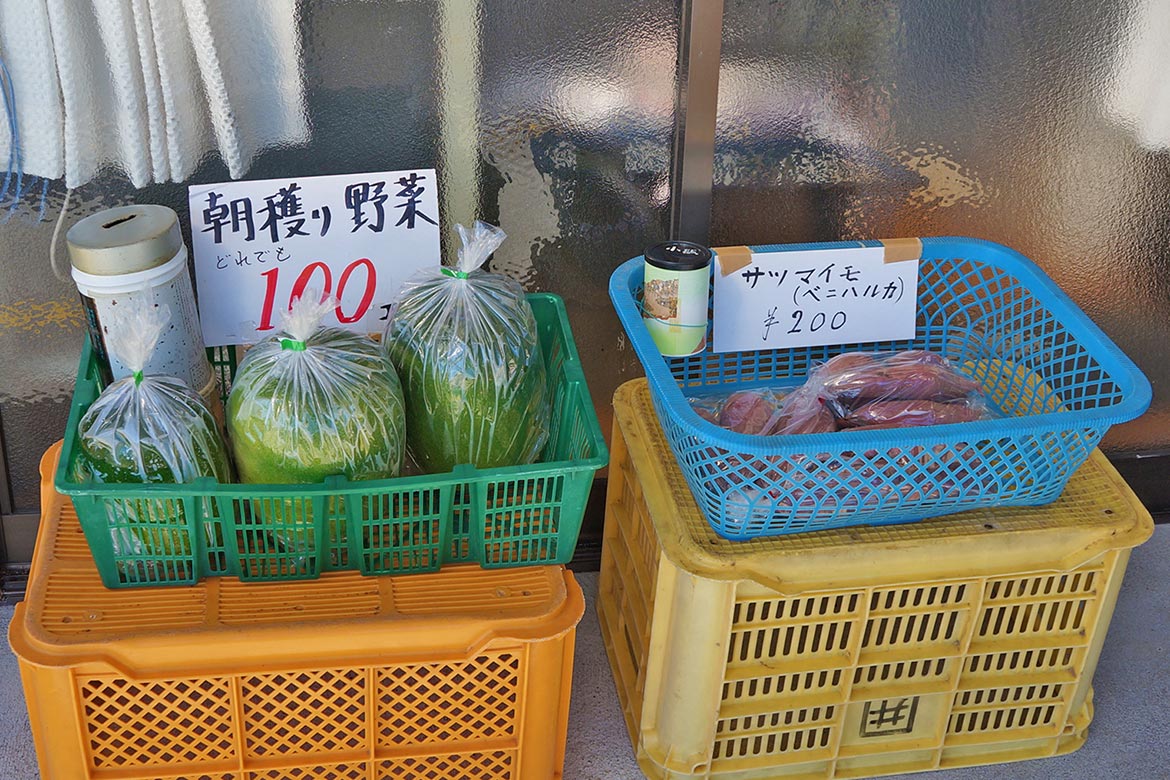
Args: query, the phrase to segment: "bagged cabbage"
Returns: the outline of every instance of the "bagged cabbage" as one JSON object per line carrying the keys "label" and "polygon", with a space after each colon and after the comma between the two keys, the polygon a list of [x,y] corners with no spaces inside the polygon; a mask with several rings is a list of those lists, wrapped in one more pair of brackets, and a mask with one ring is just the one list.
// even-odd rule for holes
{"label": "bagged cabbage", "polygon": [[333,301],[318,301],[312,292],[296,300],[283,318],[281,332],[251,347],[237,369],[226,410],[228,431],[241,481],[249,483],[318,483],[330,476],[343,475],[353,481],[395,477],[400,473],[405,445],[403,396],[396,371],[372,339],[338,328],[320,326],[322,318],[333,308]]}
{"label": "bagged cabbage", "polygon": [[[107,318],[107,346],[134,374],[109,384],[81,418],[78,433],[79,453],[74,465],[74,478],[83,482],[127,484],[146,483],[188,483],[200,477],[213,477],[221,482],[233,481],[230,460],[217,422],[199,394],[176,377],[143,375],[143,369],[172,318],[168,305],[153,306],[145,301],[129,305]],[[114,553],[119,556],[186,556],[192,553],[192,542],[187,532],[184,506],[177,502],[140,501],[127,504],[127,515],[112,529]],[[209,520],[204,518],[204,533],[213,533]],[[219,539],[207,539],[214,545]]]}
{"label": "bagged cabbage", "polygon": [[533,312],[519,284],[512,279],[479,269],[505,237],[502,230],[478,221],[470,232],[457,225],[462,242],[457,267],[419,272],[402,287],[382,343],[402,377],[407,411],[407,448],[414,461],[427,473],[447,472],[460,463],[481,468],[527,464],[537,460],[547,440],[550,423],[550,405],[546,371]]}

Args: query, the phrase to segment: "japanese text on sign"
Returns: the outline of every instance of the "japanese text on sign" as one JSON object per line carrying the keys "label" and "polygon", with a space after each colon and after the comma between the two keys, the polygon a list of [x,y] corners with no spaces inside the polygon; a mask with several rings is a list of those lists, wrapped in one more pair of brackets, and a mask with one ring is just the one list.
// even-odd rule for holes
{"label": "japanese text on sign", "polygon": [[208,346],[253,343],[273,333],[292,301],[309,291],[336,299],[335,318],[324,323],[365,333],[381,332],[392,302],[403,282],[420,269],[439,266],[440,254],[436,177],[433,169],[200,185],[189,188],[193,251],[204,340]]}
{"label": "japanese text on sign", "polygon": [[918,263],[916,259],[887,262],[883,246],[759,253],[752,253],[750,261],[733,270],[716,267],[713,306],[713,351],[718,352],[744,351],[912,339],[915,333]]}

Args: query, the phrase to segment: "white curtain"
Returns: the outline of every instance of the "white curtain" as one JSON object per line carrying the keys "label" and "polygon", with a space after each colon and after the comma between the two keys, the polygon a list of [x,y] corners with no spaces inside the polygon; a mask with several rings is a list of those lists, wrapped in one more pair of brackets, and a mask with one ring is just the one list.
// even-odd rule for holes
{"label": "white curtain", "polygon": [[[0,0],[0,53],[11,75],[22,170],[25,174],[64,180],[70,189],[85,183],[106,166],[116,166],[138,187],[154,182],[184,181],[208,152],[218,151],[233,178],[244,176],[255,153],[268,146],[304,144],[309,134],[300,66],[301,54],[295,0]],[[0,155],[7,159],[13,139],[6,122],[0,122]]]}

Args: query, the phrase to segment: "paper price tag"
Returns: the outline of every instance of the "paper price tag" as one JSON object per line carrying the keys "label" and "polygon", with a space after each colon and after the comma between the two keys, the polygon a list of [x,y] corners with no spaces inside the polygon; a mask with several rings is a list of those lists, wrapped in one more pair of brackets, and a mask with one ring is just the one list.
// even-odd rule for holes
{"label": "paper price tag", "polygon": [[915,334],[918,252],[904,252],[908,244],[891,242],[889,246],[753,253],[741,246],[717,251],[713,306],[713,352],[746,351],[911,339]]}
{"label": "paper price tag", "polygon": [[437,186],[433,169],[198,185],[188,188],[195,272],[204,342],[209,346],[254,343],[275,332],[292,300],[310,291],[337,299],[338,305],[325,323],[364,333],[380,333],[402,283],[417,271],[440,264]]}

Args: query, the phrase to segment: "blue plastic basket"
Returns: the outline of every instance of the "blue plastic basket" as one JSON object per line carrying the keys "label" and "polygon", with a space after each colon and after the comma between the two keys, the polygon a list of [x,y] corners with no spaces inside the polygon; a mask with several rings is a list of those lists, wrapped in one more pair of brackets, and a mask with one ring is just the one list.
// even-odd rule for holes
{"label": "blue plastic basket", "polygon": [[[914,340],[836,346],[723,353],[705,352],[685,358],[663,358],[643,324],[639,310],[644,258],[625,261],[611,276],[609,295],[647,375],[655,409],[697,502],[718,535],[736,540],[857,525],[902,523],[981,507],[1040,505],[1053,502],[1111,425],[1135,418],[1148,409],[1152,389],[1142,373],[1043,272],[1018,252],[991,242],[966,238],[924,238],[919,279],[917,328]],[[1003,418],[927,427],[787,436],[756,436],[730,432],[698,417],[686,396],[763,386],[800,385],[812,367],[841,352],[925,349],[942,354],[980,384]],[[871,241],[751,247],[753,251],[768,252],[881,245]]]}

